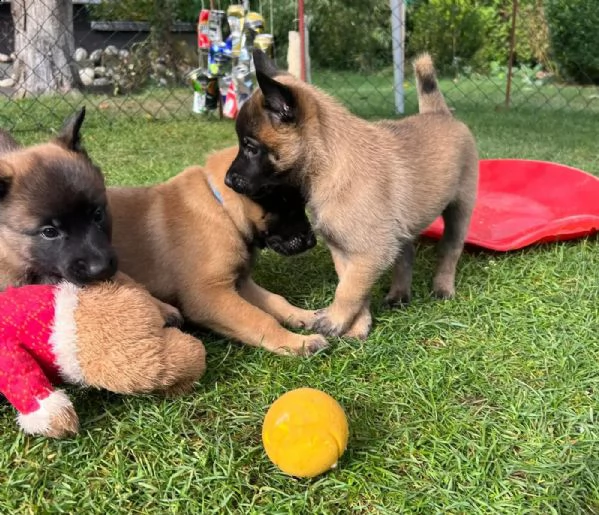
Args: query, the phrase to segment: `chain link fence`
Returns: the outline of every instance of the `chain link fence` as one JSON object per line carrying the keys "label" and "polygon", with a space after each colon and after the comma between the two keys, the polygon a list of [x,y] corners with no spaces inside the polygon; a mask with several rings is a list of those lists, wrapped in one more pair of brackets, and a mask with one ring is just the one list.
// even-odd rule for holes
{"label": "chain link fence", "polygon": [[[409,60],[418,50],[429,49],[438,63],[443,91],[451,107],[457,110],[505,108],[508,87],[510,109],[543,109],[599,112],[599,64],[586,62],[554,62],[550,56],[554,52],[546,18],[556,0],[520,0],[488,0],[488,6],[475,17],[466,0],[346,1],[306,0],[306,21],[309,28],[310,80],[340,99],[356,114],[371,118],[390,117],[398,114],[416,112],[417,104]],[[17,131],[53,128],[77,106],[86,105],[96,123],[110,123],[118,119],[145,118],[169,120],[200,116],[192,112],[194,92],[187,76],[199,65],[197,42],[197,17],[202,8],[227,10],[231,2],[187,0],[79,0],[0,0],[0,127]],[[264,15],[264,31],[273,33],[275,54],[279,67],[286,67],[289,32],[298,30],[298,0],[261,0],[249,2],[251,9]],[[485,47],[481,33],[494,31],[492,22],[498,25],[495,49]],[[599,5],[590,0],[590,19],[599,18]],[[444,3],[453,7],[448,14],[437,6]],[[397,61],[406,58],[404,76]],[[511,59],[513,66],[511,75],[508,66]],[[467,5],[460,11],[456,6]]]}

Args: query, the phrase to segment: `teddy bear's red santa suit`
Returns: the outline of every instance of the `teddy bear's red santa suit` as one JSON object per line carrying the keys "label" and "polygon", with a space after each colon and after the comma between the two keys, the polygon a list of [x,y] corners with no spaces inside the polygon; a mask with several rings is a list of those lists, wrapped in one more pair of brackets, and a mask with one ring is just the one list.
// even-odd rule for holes
{"label": "teddy bear's red santa suit", "polygon": [[82,372],[77,359],[75,311],[77,307],[79,287],[66,283],[55,285],[36,285],[18,288],[9,288],[0,294],[0,391],[19,412],[18,422],[27,433],[38,433],[47,426],[52,415],[73,404],[62,390],[54,390],[52,384],[63,381],[76,384],[83,384]]}

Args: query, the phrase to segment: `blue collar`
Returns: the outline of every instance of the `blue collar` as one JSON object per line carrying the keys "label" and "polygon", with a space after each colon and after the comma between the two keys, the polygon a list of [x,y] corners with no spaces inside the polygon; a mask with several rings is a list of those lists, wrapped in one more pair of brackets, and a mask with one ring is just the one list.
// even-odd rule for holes
{"label": "blue collar", "polygon": [[222,196],[220,192],[215,186],[212,181],[210,177],[208,177],[208,182],[213,194],[217,200],[221,205],[225,203]]}

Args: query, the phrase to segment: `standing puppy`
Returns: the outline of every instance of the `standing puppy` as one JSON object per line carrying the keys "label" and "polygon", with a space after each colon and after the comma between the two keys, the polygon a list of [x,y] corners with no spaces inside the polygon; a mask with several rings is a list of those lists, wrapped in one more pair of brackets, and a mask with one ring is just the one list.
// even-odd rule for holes
{"label": "standing puppy", "polygon": [[311,328],[325,335],[344,335],[365,338],[372,327],[369,306],[370,292],[375,282],[387,268],[394,266],[392,285],[386,299],[390,303],[406,303],[410,301],[415,238],[441,213],[445,223],[445,232],[439,244],[439,260],[433,283],[434,294],[441,299],[454,296],[456,265],[461,254],[475,200],[478,180],[478,157],[474,138],[466,126],[453,118],[439,90],[431,58],[426,53],[414,61],[421,114],[394,121],[370,123],[353,115],[336,101],[318,89],[277,70],[262,52],[254,51],[254,57],[259,88],[243,106],[237,118],[236,129],[239,140],[239,152],[227,174],[226,183],[237,192],[252,195],[271,184],[283,181],[302,187],[314,217],[315,227],[321,232],[331,251],[339,279],[333,304],[316,314]]}

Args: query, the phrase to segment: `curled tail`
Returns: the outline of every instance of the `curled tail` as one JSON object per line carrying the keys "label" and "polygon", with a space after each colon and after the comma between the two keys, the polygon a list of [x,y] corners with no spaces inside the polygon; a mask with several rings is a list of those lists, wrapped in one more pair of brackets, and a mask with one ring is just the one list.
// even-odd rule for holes
{"label": "curled tail", "polygon": [[431,56],[427,53],[423,53],[415,59],[413,65],[416,78],[419,107],[419,112],[422,114],[430,113],[447,114],[451,113],[439,88],[433,63]]}

